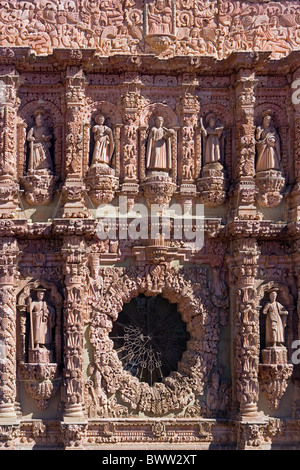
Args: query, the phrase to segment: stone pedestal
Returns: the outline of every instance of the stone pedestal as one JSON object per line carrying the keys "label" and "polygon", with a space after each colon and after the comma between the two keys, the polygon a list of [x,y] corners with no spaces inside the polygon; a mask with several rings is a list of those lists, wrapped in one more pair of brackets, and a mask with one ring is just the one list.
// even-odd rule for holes
{"label": "stone pedestal", "polygon": [[257,199],[260,205],[264,207],[275,207],[279,205],[282,200],[283,196],[283,192],[285,185],[285,180],[283,176],[281,171],[275,170],[269,170],[267,171],[258,172],[255,179],[258,190]]}
{"label": "stone pedestal", "polygon": [[86,183],[88,191],[88,194],[93,203],[97,205],[107,204],[113,200],[119,185],[119,179],[115,175],[114,170],[105,164],[97,164],[99,165],[94,165],[90,168],[86,177]]}
{"label": "stone pedestal", "polygon": [[152,171],[148,173],[148,174],[142,186],[144,193],[146,199],[149,207],[153,204],[155,204],[165,208],[169,206],[172,197],[174,193],[176,188],[176,184],[172,180],[168,173],[163,171]]}
{"label": "stone pedestal", "polygon": [[286,391],[288,385],[288,381],[291,377],[293,372],[293,364],[288,364],[287,357],[287,349],[283,346],[278,347],[270,347],[261,351],[262,362],[259,366],[259,379],[261,391],[265,394],[271,409],[276,409],[279,407],[280,401]]}
{"label": "stone pedestal", "polygon": [[210,163],[205,165],[202,171],[201,177],[197,181],[197,186],[200,193],[200,197],[201,201],[205,206],[212,207],[217,207],[221,205],[225,202],[226,194],[227,182],[225,178],[223,166],[218,162]]}

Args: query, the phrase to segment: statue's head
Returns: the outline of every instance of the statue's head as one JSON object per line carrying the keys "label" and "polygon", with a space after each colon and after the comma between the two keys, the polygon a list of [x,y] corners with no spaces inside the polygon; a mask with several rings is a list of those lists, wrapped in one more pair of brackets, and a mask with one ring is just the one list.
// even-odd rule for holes
{"label": "statue's head", "polygon": [[95,119],[95,122],[99,125],[103,125],[105,121],[105,116],[102,114],[98,115]]}
{"label": "statue's head", "polygon": [[45,294],[45,289],[37,289],[37,297],[38,301],[44,300]]}
{"label": "statue's head", "polygon": [[216,118],[215,114],[212,113],[207,116],[206,121],[208,123],[209,127],[214,128],[216,124]]}
{"label": "statue's head", "polygon": [[277,296],[277,292],[274,290],[275,291],[271,291],[270,294],[270,298],[271,302],[277,301],[276,300]]}
{"label": "statue's head", "polygon": [[273,115],[272,111],[268,110],[263,113],[263,121],[264,127],[269,127],[271,123]]}
{"label": "statue's head", "polygon": [[39,127],[43,125],[44,119],[44,111],[41,109],[37,109],[34,114],[35,118],[36,125]]}
{"label": "statue's head", "polygon": [[159,116],[156,118],[156,126],[159,128],[163,126],[164,121],[163,117]]}

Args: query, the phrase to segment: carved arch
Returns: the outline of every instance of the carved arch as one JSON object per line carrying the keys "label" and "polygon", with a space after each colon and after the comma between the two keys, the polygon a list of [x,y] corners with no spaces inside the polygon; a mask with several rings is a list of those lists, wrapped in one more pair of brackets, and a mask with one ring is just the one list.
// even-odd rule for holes
{"label": "carved arch", "polygon": [[[196,396],[203,395],[205,387],[212,369],[216,364],[218,334],[217,309],[212,305],[207,285],[206,270],[199,268],[192,269],[185,273],[161,265],[147,266],[143,273],[138,269],[102,269],[100,276],[106,284],[105,292],[97,290],[99,280],[92,282],[88,297],[92,299],[89,305],[91,318],[90,327],[90,341],[94,349],[94,362],[102,377],[102,387],[107,395],[114,395],[132,410],[150,415],[160,416],[173,412],[180,413],[188,405],[194,403]],[[155,296],[160,294],[172,303],[177,303],[177,308],[180,313],[190,335],[186,350],[178,366],[178,370],[172,373],[160,383],[155,383],[152,387],[125,371],[109,336],[112,327],[124,305],[140,294]]]}
{"label": "carved arch", "polygon": [[277,131],[280,138],[281,156],[282,167],[283,167],[285,177],[289,176],[289,168],[288,149],[287,145],[289,140],[288,135],[289,127],[287,117],[286,110],[279,106],[273,103],[269,103],[267,100],[263,103],[259,103],[255,108],[254,113],[254,117],[256,128],[262,124],[262,113],[267,110],[273,111],[273,124]]}
{"label": "carved arch", "polygon": [[26,332],[26,326],[25,326],[27,311],[27,301],[31,295],[31,291],[39,287],[49,290],[49,296],[56,310],[56,325],[54,342],[55,340],[56,363],[62,363],[62,351],[61,347],[62,339],[62,326],[61,322],[62,318],[63,298],[59,292],[56,285],[45,280],[32,280],[27,282],[25,286],[23,285],[19,292],[17,292],[17,306],[18,316],[17,321],[19,329],[18,360],[25,363],[26,350],[25,352],[26,340],[25,341]]}
{"label": "carved arch", "polygon": [[109,122],[107,124],[114,129],[115,147],[114,157],[116,170],[116,175],[119,176],[120,168],[120,128],[122,125],[122,116],[117,106],[110,102],[106,101],[97,101],[86,107],[79,117],[79,121],[83,122],[83,134],[84,132],[83,141],[83,172],[86,173],[89,165],[91,154],[91,129],[95,123],[95,117],[101,113],[104,115]]}
{"label": "carved arch", "polygon": [[273,288],[278,288],[278,301],[285,306],[289,313],[287,322],[286,337],[287,348],[290,355],[292,352],[291,347],[293,340],[298,338],[293,338],[293,333],[294,329],[293,327],[295,308],[295,302],[293,297],[290,292],[289,287],[284,284],[274,281],[269,281],[261,284],[257,290],[257,301],[258,309],[261,309],[265,294]]}
{"label": "carved arch", "polygon": [[160,103],[155,103],[149,105],[145,107],[141,113],[140,122],[141,126],[152,127],[155,123],[156,117],[161,116],[164,118],[166,127],[179,127],[179,121],[177,116],[173,110],[167,105]]}
{"label": "carved arch", "polygon": [[[233,145],[232,139],[233,131],[233,119],[232,115],[227,108],[217,103],[208,103],[201,106],[201,117],[205,120],[207,116],[211,113],[215,114],[217,119],[217,124],[220,123],[225,126],[223,137],[222,147],[223,157],[222,155],[223,160],[222,163],[228,175],[233,175],[232,151]],[[198,175],[200,171],[200,168],[198,168]],[[208,124],[204,122],[205,127]]]}
{"label": "carved arch", "polygon": [[17,131],[17,158],[18,178],[22,177],[26,171],[26,138],[27,132],[34,124],[34,113],[37,109],[41,108],[45,110],[46,123],[53,129],[54,139],[54,147],[53,152],[54,156],[55,170],[56,175],[63,177],[62,173],[64,165],[63,159],[64,151],[64,142],[63,119],[60,111],[55,104],[49,101],[45,100],[42,103],[38,101],[31,101],[18,110]]}

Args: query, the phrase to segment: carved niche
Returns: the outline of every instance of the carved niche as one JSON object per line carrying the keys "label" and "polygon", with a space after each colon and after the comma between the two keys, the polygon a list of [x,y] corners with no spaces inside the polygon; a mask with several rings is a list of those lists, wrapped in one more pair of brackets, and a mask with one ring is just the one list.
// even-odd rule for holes
{"label": "carved niche", "polygon": [[228,183],[225,177],[224,163],[225,159],[225,124],[220,122],[220,119],[215,112],[209,112],[204,119],[200,117],[200,129],[202,137],[202,167],[200,176],[197,181],[197,185],[200,192],[200,196],[201,200],[206,206],[213,207],[219,206],[223,204],[225,200]]}
{"label": "carved niche", "polygon": [[26,391],[36,402],[37,407],[43,410],[47,408],[51,397],[55,395],[61,385],[59,376],[60,376],[62,360],[61,355],[61,322],[62,298],[55,285],[46,281],[34,281],[27,284],[18,297],[17,305],[18,317],[18,325],[19,331],[17,348],[18,362],[18,371],[25,384]]}
{"label": "carved niche", "polygon": [[159,104],[147,106],[143,111],[141,119],[141,139],[143,143],[142,147],[145,152],[145,163],[141,167],[141,174],[142,186],[148,205],[156,204],[164,208],[168,206],[176,189],[177,171],[177,117],[171,108],[165,105]]}
{"label": "carved niche", "polygon": [[85,181],[87,186],[89,197],[95,205],[105,204],[112,201],[119,186],[120,146],[120,130],[121,126],[120,122],[119,113],[114,105],[106,102],[94,104],[87,110],[86,117],[90,122],[85,125],[84,132],[84,164],[87,169]]}
{"label": "carved niche", "polygon": [[62,140],[61,136],[62,132],[62,125],[60,112],[51,102],[31,102],[25,105],[19,112],[19,119],[17,127],[17,135],[18,147],[17,151],[18,159],[18,173],[27,203],[31,205],[41,206],[50,204],[54,196],[54,192],[60,175],[62,158]]}
{"label": "carved niche", "polygon": [[269,109],[262,112],[262,124],[256,128],[256,183],[258,190],[258,194],[257,198],[260,205],[264,207],[275,207],[279,205],[283,197],[283,193],[285,186],[285,180],[282,167],[282,148],[279,134],[274,124],[275,116],[273,110]]}
{"label": "carved niche", "polygon": [[287,319],[293,315],[294,305],[293,299],[289,293],[287,287],[283,285],[277,284],[272,281],[261,286],[258,291],[258,298],[263,301],[263,307],[261,311],[261,342],[262,346],[261,353],[261,363],[259,366],[259,379],[261,390],[265,395],[271,409],[278,409],[281,399],[284,395],[293,372],[293,365],[288,362],[288,350],[286,346],[290,337],[287,333],[287,325],[292,323]]}
{"label": "carved niche", "polygon": [[[163,264],[130,269],[122,268],[100,268],[95,279],[89,277],[88,306],[86,321],[89,325],[89,336],[93,351],[93,362],[90,366],[90,379],[87,384],[87,401],[98,416],[125,416],[129,413],[143,413],[147,415],[161,416],[166,414],[183,412],[186,406],[195,404],[195,400],[204,393],[212,368],[216,366],[217,344],[219,336],[218,318],[218,310],[211,302],[205,269],[198,268],[180,271]],[[139,376],[147,367],[140,363],[139,372],[135,375],[125,366],[114,347],[113,335],[115,334],[114,325],[118,325],[118,319],[123,307],[139,296],[143,298],[142,302],[143,312],[153,297],[161,296],[166,303],[177,304],[177,311],[182,315],[178,322],[184,322],[186,330],[190,337],[177,368],[164,376],[160,371],[160,358],[152,354],[152,369],[160,376],[160,380],[151,385],[148,380],[140,380]],[[129,325],[129,333],[145,346],[147,339],[151,333],[136,336],[136,326]],[[171,329],[176,317],[172,315]]]}

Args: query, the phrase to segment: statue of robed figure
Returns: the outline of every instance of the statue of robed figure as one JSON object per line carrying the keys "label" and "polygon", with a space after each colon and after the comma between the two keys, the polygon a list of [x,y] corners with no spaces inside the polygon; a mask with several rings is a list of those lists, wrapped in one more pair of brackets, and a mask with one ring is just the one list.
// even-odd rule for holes
{"label": "statue of robed figure", "polygon": [[50,348],[53,340],[52,337],[53,329],[55,325],[55,309],[49,303],[45,301],[45,295],[46,289],[40,288],[36,289],[37,299],[36,301],[31,301],[29,305],[30,321],[30,346],[31,350],[38,349]]}
{"label": "statue of robed figure", "polygon": [[266,346],[269,347],[284,346],[284,331],[286,324],[288,313],[286,309],[277,301],[277,293],[275,289],[270,292],[270,301],[265,306],[263,310],[263,314],[267,316],[266,321]]}
{"label": "statue of robed figure", "polygon": [[164,121],[162,117],[158,117],[156,120],[156,126],[152,127],[150,131],[148,142],[147,151],[147,170],[162,170],[168,172],[172,169],[172,151],[171,138],[175,132],[173,129],[168,129],[163,126]]}

